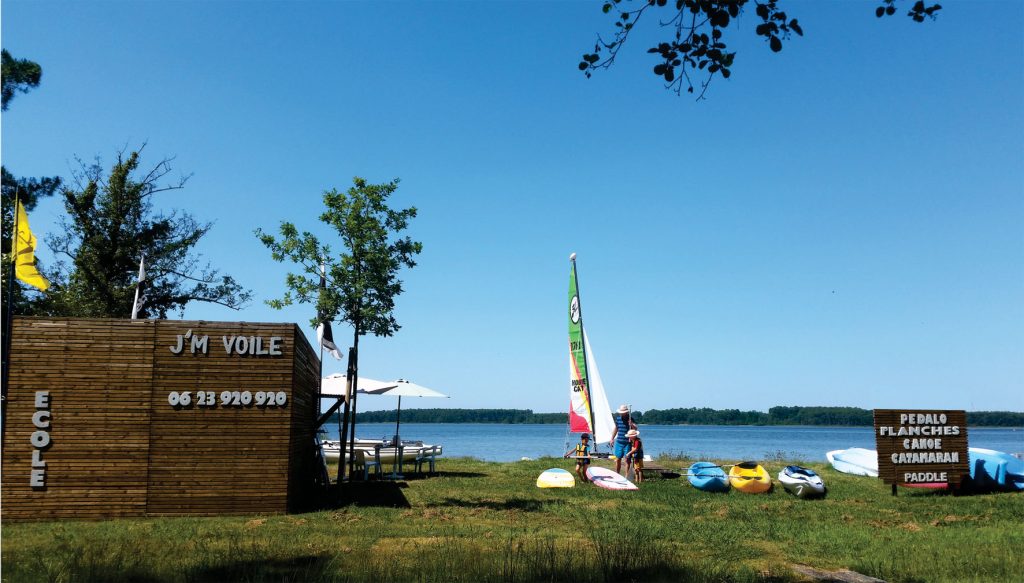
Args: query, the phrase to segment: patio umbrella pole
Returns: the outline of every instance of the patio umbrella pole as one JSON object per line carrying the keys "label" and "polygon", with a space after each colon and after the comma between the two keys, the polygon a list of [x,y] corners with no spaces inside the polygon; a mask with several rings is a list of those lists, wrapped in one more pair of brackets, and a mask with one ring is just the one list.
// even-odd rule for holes
{"label": "patio umbrella pole", "polygon": [[394,437],[395,459],[393,463],[393,475],[397,475],[397,468],[400,461],[399,447],[401,443],[399,430],[400,426],[401,396],[398,396],[398,405],[396,415],[396,432]]}

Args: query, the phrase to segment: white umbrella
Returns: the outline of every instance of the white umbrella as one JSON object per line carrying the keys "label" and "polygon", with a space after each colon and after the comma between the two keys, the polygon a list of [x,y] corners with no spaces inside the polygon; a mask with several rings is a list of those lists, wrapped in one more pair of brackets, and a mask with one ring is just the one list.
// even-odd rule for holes
{"label": "white umbrella", "polygon": [[[360,387],[357,392],[368,394],[394,396],[398,396],[398,406],[396,414],[396,432],[394,438],[397,458],[397,448],[401,444],[399,431],[400,425],[401,397],[424,397],[449,398],[444,394],[411,382],[402,378],[393,383],[394,386],[373,388],[373,387],[362,388],[362,380],[360,379]],[[393,475],[397,474],[393,468]]]}
{"label": "white umbrella", "polygon": [[[336,373],[322,378],[321,391],[321,397],[337,397],[346,398],[347,384],[347,376],[340,373]],[[363,377],[358,377],[357,389],[359,393],[365,393],[376,394],[374,391],[396,388],[399,385],[394,381],[389,382],[376,380]]]}
{"label": "white umbrella", "polygon": [[364,379],[360,378],[359,385],[359,392],[368,394],[383,395],[402,397],[428,397],[447,398],[449,396],[403,379],[391,382],[371,381],[380,384],[380,386],[364,385],[363,383]]}
{"label": "white umbrella", "polygon": [[368,394],[392,396],[398,397],[398,406],[396,414],[396,427],[395,440],[397,445],[399,437],[401,402],[401,397],[424,397],[449,398],[444,394],[422,386],[404,379],[399,379],[391,383],[380,383],[385,386],[376,387],[368,386],[364,389],[361,380],[358,392]]}

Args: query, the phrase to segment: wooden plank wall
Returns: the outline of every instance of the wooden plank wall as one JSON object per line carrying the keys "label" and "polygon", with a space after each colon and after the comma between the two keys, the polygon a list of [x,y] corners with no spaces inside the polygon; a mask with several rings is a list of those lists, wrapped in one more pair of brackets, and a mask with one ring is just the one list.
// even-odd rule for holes
{"label": "wooden plank wall", "polygon": [[[151,349],[155,327],[152,321],[76,320],[44,320],[15,318],[12,323],[12,346],[2,470],[2,516],[3,520],[135,516],[145,514],[149,447],[149,411],[153,361]],[[50,445],[40,453],[46,464],[45,488],[30,488],[32,457],[31,435],[34,431],[35,392],[50,391]]]}
{"label": "wooden plank wall", "polygon": [[316,501],[316,494],[313,489],[314,483],[312,478],[318,470],[315,465],[317,461],[314,447],[315,423],[320,410],[317,395],[318,380],[321,375],[320,359],[303,334],[296,330],[295,353],[292,378],[293,382],[292,393],[294,397],[291,413],[291,422],[293,429],[291,433],[289,482],[288,491],[288,510],[295,512],[312,509]]}
{"label": "wooden plank wall", "polygon": [[[15,318],[8,417],[3,460],[3,520],[83,517],[202,515],[286,512],[293,497],[306,498],[311,476],[301,464],[289,463],[297,454],[312,457],[313,414],[319,361],[295,324],[226,323],[193,321],[149,321]],[[47,462],[47,488],[29,488],[35,391],[50,390],[53,444],[41,455]],[[265,352],[272,336],[281,338],[279,355],[228,352],[224,338],[260,338]],[[223,392],[256,395],[257,391],[286,394],[285,405],[223,404]],[[190,351],[190,338],[179,355],[170,350],[190,330],[195,337],[208,337],[206,350]],[[171,406],[168,396],[189,392],[189,406]],[[201,406],[198,391],[212,392],[214,406]]]}
{"label": "wooden plank wall", "polygon": [[[147,513],[151,515],[199,515],[286,511],[290,422],[290,411],[293,405],[292,374],[296,330],[294,325],[165,321],[157,322],[153,380],[149,494]],[[286,391],[289,400],[284,406],[222,405],[221,396],[223,392]],[[262,338],[263,348],[267,348],[271,337],[282,337],[280,356],[239,354],[226,351],[224,338]],[[170,349],[189,329],[195,337],[207,337],[207,351],[193,354],[188,346],[176,355]],[[171,407],[167,396],[172,392],[189,392],[193,402],[187,407]],[[212,392],[215,405],[207,408],[198,404],[198,391]]]}

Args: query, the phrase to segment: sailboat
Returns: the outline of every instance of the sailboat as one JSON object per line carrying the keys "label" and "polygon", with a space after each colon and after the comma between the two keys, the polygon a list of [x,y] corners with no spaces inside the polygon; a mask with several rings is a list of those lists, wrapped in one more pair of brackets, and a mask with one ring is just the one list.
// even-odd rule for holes
{"label": "sailboat", "polygon": [[576,266],[576,253],[570,255],[572,265],[568,297],[569,303],[569,354],[570,386],[569,433],[591,433],[595,451],[602,443],[606,444],[611,440],[615,425],[595,358],[583,322]]}

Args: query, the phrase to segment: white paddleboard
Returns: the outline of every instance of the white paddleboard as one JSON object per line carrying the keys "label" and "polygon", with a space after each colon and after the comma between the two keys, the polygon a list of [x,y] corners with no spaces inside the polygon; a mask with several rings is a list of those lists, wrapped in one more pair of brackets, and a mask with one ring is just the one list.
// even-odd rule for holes
{"label": "white paddleboard", "polygon": [[637,486],[618,473],[606,468],[595,466],[591,466],[586,470],[587,477],[596,485],[605,489],[618,490],[638,490]]}
{"label": "white paddleboard", "polygon": [[538,488],[565,488],[574,487],[575,483],[575,479],[572,473],[563,469],[553,468],[542,472],[538,478],[536,483]]}

